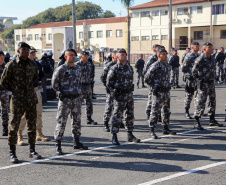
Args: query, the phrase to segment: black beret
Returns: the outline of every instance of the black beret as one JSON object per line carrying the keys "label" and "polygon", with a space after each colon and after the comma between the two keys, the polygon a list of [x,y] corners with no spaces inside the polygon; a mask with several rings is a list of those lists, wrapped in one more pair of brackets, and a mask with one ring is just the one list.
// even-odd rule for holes
{"label": "black beret", "polygon": [[29,49],[30,49],[30,45],[29,45],[25,42],[20,42],[18,45],[19,48],[25,48],[25,47]]}
{"label": "black beret", "polygon": [[85,55],[89,55],[89,52],[84,50],[79,52],[81,53],[79,54]]}
{"label": "black beret", "polygon": [[204,46],[214,46],[209,42],[207,42],[202,45]]}
{"label": "black beret", "polygon": [[161,53],[164,52],[168,53],[165,49],[161,48],[162,49],[158,49],[157,53]]}
{"label": "black beret", "polygon": [[162,47],[158,44],[154,44],[153,47],[153,49],[157,47]]}
{"label": "black beret", "polygon": [[75,50],[73,49],[68,49],[64,52],[68,52],[66,51],[70,52],[74,52],[77,57],[77,54]]}
{"label": "black beret", "polygon": [[190,50],[190,48],[189,47],[185,48]]}
{"label": "black beret", "polygon": [[173,48],[172,51],[177,51],[177,49]]}
{"label": "black beret", "polygon": [[192,42],[191,45],[199,45],[199,43],[197,42]]}
{"label": "black beret", "polygon": [[125,49],[124,48],[120,48],[122,49],[119,49],[117,53],[123,53],[127,54]]}
{"label": "black beret", "polygon": [[4,52],[2,51],[0,51],[0,55],[3,55],[4,57]]}

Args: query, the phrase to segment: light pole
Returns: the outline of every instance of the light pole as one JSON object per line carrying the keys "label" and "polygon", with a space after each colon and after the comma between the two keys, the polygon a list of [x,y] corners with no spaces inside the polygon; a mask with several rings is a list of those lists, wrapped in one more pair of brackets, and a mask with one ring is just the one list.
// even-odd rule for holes
{"label": "light pole", "polygon": [[76,52],[77,52],[77,48],[76,35],[76,22],[75,7],[75,0],[72,0],[72,14],[73,28],[73,47]]}
{"label": "light pole", "polygon": [[169,52],[172,47],[172,0],[169,0]]}

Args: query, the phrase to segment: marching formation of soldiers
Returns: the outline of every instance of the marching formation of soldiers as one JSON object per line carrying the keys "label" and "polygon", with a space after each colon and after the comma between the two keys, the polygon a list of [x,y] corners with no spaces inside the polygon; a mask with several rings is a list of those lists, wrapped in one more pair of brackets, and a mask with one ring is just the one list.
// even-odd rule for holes
{"label": "marching formation of soldiers", "polygon": [[[93,92],[95,71],[95,67],[92,60],[92,56],[86,51],[81,51],[79,61],[75,49],[68,49],[62,52],[59,63],[55,69],[55,62],[52,58],[53,52],[43,53],[40,61],[36,61],[36,49],[24,42],[20,42],[17,49],[18,55],[11,61],[5,61],[5,54],[0,51],[0,73],[1,77],[0,90],[0,98],[2,110],[2,114],[3,136],[8,136],[8,142],[10,149],[10,161],[17,164],[19,161],[16,155],[16,144],[20,145],[24,145],[22,132],[27,124],[28,137],[28,141],[30,148],[30,157],[34,159],[40,159],[43,157],[35,151],[35,141],[49,141],[50,139],[42,134],[42,113],[41,80],[44,76],[52,79],[52,86],[59,98],[54,137],[56,141],[56,155],[64,155],[61,144],[69,114],[71,118],[71,127],[74,149],[88,150],[88,146],[86,146],[80,141],[81,131],[81,111],[83,100],[85,103],[87,124],[98,125],[92,118],[93,112],[93,104],[92,99],[96,99]],[[215,120],[216,103],[215,82],[221,83],[225,82],[226,62],[224,48],[220,48],[220,52],[213,53],[213,45],[207,41],[203,46],[201,54],[199,51],[200,47],[198,42],[192,42],[191,48],[187,48],[185,53],[182,58],[182,66],[183,80],[185,83],[185,98],[184,102],[185,110],[185,117],[189,119],[194,119],[194,127],[198,130],[204,130],[199,120],[204,113],[206,102],[208,97],[208,114],[210,118],[209,126],[214,126],[223,127]],[[181,88],[179,85],[179,74],[180,60],[176,49],[172,48],[169,55],[164,46],[156,44],[152,47],[153,53],[145,63],[142,53],[135,64],[138,75],[136,87],[140,88],[139,83],[142,82],[142,88],[146,88],[145,83],[147,84],[149,90],[146,110],[147,118],[147,122],[150,128],[150,137],[154,139],[158,139],[154,129],[158,121],[162,123],[164,135],[176,135],[176,132],[169,129],[170,115],[170,92],[171,88]],[[127,142],[139,143],[140,139],[136,138],[133,133],[134,125],[134,101],[133,97],[134,87],[134,70],[127,58],[127,51],[123,48],[109,53],[100,78],[106,89],[106,100],[105,111],[103,115],[104,131],[112,133],[112,145],[120,145],[117,136],[120,128],[125,128],[127,132]],[[189,111],[191,102],[195,94],[195,109],[194,116],[191,116]],[[11,120],[8,125],[9,118],[8,111],[10,102]],[[13,93],[9,102],[9,92]],[[125,126],[123,123],[123,117],[125,113]]]}

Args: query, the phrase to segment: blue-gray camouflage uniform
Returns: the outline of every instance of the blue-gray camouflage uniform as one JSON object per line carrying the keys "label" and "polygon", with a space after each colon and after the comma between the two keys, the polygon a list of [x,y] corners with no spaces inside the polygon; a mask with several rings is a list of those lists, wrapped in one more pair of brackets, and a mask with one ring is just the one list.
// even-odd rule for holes
{"label": "blue-gray camouflage uniform", "polygon": [[142,86],[144,86],[144,76],[143,71],[145,63],[146,62],[142,59],[143,60],[139,59],[138,59],[135,64],[135,69],[136,67],[138,75],[137,78],[137,86],[139,87],[140,78],[142,81]]}
{"label": "blue-gray camouflage uniform", "polygon": [[217,78],[216,76],[217,81],[220,81],[221,79],[222,83],[225,79],[224,68],[224,61],[226,57],[225,54],[226,53],[218,52],[215,56],[217,67]]}
{"label": "blue-gray camouflage uniform", "polygon": [[179,78],[179,67],[180,65],[179,60],[179,56],[177,55],[171,55],[171,57],[170,57],[168,62],[171,67],[171,85],[176,86],[178,86]]}
{"label": "blue-gray camouflage uniform", "polygon": [[80,97],[82,90],[81,92],[81,87],[80,85],[82,76],[81,75],[81,67],[75,64],[72,68],[66,63],[55,69],[52,79],[52,83],[53,89],[59,93],[60,101],[59,99],[58,107],[57,118],[56,116],[57,122],[56,129],[54,135],[55,139],[57,140],[61,140],[64,138],[63,137],[69,113],[72,119],[71,121],[72,133],[74,138],[78,138],[81,134],[81,102]]}
{"label": "blue-gray camouflage uniform", "polygon": [[[9,103],[9,98],[8,91],[5,89],[0,85],[0,94],[1,110],[2,123],[3,129],[8,129],[9,113],[8,115]],[[5,66],[4,62],[1,66],[0,64],[0,80],[1,78],[1,77],[5,67]]]}
{"label": "blue-gray camouflage uniform", "polygon": [[108,123],[110,121],[110,117],[111,117],[114,104],[114,99],[113,94],[106,85],[107,77],[109,71],[112,66],[116,64],[116,63],[112,61],[112,62],[109,63],[105,66],[100,78],[101,78],[102,83],[103,83],[106,88],[106,101],[105,110],[103,118],[104,123]]}
{"label": "blue-gray camouflage uniform", "polygon": [[[145,75],[152,64],[158,60],[157,54],[152,54],[154,55],[150,56],[146,62],[143,72],[144,74]],[[150,85],[149,88],[148,99],[146,109],[146,113],[148,116],[148,117],[150,116],[152,101],[152,88]]]}
{"label": "blue-gray camouflage uniform", "polygon": [[208,113],[211,117],[215,115],[216,104],[216,100],[215,85],[214,83],[216,75],[216,60],[211,56],[212,57],[207,57],[206,53],[202,53],[197,59],[196,57],[195,63],[192,69],[192,74],[197,83],[197,94],[195,100],[195,111],[194,116],[197,117],[201,117],[201,116],[204,112],[207,96],[209,96],[208,109]]}
{"label": "blue-gray camouflage uniform", "polygon": [[151,65],[149,69],[145,75],[145,81],[148,85],[152,86],[152,101],[151,112],[149,120],[150,127],[155,127],[155,124],[157,124],[159,113],[159,109],[161,109],[162,121],[163,126],[167,126],[169,124],[170,112],[170,86],[171,88],[170,81],[170,67],[168,63],[163,63],[159,60],[152,65]]}
{"label": "blue-gray camouflage uniform", "polygon": [[182,67],[182,72],[184,72],[185,78],[185,84],[186,82],[185,89],[185,99],[184,101],[185,105],[185,109],[190,109],[190,105],[195,91],[196,89],[196,85],[195,80],[192,75],[192,67],[194,66],[195,60],[199,55],[200,54],[196,55],[195,52],[191,51],[189,54],[188,52],[183,62]]}
{"label": "blue-gray camouflage uniform", "polygon": [[82,90],[81,97],[81,101],[85,100],[86,106],[86,110],[87,118],[92,116],[93,114],[92,94],[91,84],[92,80],[92,72],[91,74],[92,67],[90,63],[88,61],[84,64],[81,60],[75,63],[79,66],[80,66],[81,70],[81,77],[82,75],[81,82],[81,86]]}
{"label": "blue-gray camouflage uniform", "polygon": [[134,126],[134,106],[133,93],[134,89],[133,78],[133,68],[129,65],[128,61],[125,65],[122,64],[118,61],[115,65],[111,67],[109,73],[108,71],[106,86],[113,91],[114,95],[113,95],[115,100],[114,107],[114,111],[112,119],[111,129],[111,133],[115,134],[119,132],[119,128],[121,124],[124,110],[126,110],[125,115],[126,113],[125,122],[126,120],[126,125],[125,127],[128,132],[133,130]]}

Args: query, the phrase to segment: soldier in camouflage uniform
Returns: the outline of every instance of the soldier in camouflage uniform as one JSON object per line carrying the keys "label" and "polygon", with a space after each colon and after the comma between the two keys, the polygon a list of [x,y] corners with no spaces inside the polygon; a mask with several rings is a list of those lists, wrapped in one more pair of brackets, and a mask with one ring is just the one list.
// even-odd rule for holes
{"label": "soldier in camouflage uniform", "polygon": [[197,95],[195,101],[195,110],[194,114],[195,120],[195,125],[194,127],[199,130],[203,130],[203,128],[200,123],[199,120],[204,111],[205,106],[207,98],[208,95],[209,99],[208,106],[209,108],[208,113],[210,117],[210,121],[209,125],[212,126],[222,126],[224,125],[218,123],[215,119],[216,99],[215,87],[214,80],[215,82],[216,66],[216,61],[211,55],[213,51],[213,47],[211,43],[207,42],[208,43],[204,43],[203,48],[204,53],[200,54],[200,55],[197,59],[196,57],[195,63],[192,69],[192,74],[194,79],[196,79],[197,87]]}
{"label": "soldier in camouflage uniform", "polygon": [[70,114],[72,119],[71,121],[73,140],[74,138],[74,149],[83,149],[87,150],[88,148],[78,141],[81,134],[81,102],[80,97],[82,90],[80,84],[82,76],[81,75],[81,67],[75,64],[77,54],[74,49],[68,49],[65,53],[66,63],[57,68],[54,72],[52,80],[52,85],[54,90],[58,92],[59,96],[58,110],[57,115],[57,122],[56,129],[54,135],[56,142],[56,154],[61,155],[63,154],[61,146],[61,141],[63,138],[68,116]]}
{"label": "soldier in camouflage uniform", "polygon": [[182,88],[178,85],[179,79],[179,67],[180,65],[179,60],[179,56],[177,55],[177,51],[178,50],[174,49],[173,48],[172,53],[171,57],[170,57],[168,62],[171,67],[171,86],[173,86],[175,88]]}
{"label": "soldier in camouflage uniform", "polygon": [[91,65],[91,83],[92,95],[92,99],[96,99],[96,97],[94,95],[94,89],[95,79],[94,81],[95,75],[95,67],[94,63],[92,59],[92,55],[89,55],[88,61]]}
{"label": "soldier in camouflage uniform", "polygon": [[136,61],[135,66],[135,67],[137,70],[138,75],[137,78],[137,88],[139,88],[139,84],[141,78],[142,80],[142,88],[143,88],[147,87],[144,85],[144,76],[143,71],[145,63],[143,59],[143,55],[141,54],[140,53],[140,58]]}
{"label": "soldier in camouflage uniform", "polygon": [[43,54],[42,52],[42,57],[40,61],[41,65],[42,63],[43,71],[44,73],[46,78],[52,78],[53,73],[54,69],[51,64],[49,60],[48,59],[47,54],[45,51]]}
{"label": "soldier in camouflage uniform", "polygon": [[[9,117],[8,113],[9,105],[9,97],[7,89],[6,91],[0,84],[0,97],[1,107],[2,123],[3,129],[2,136],[8,136],[8,125]],[[0,51],[0,79],[1,77],[1,76],[5,67],[4,60],[4,52],[2,51]]]}
{"label": "soldier in camouflage uniform", "polygon": [[[157,54],[157,50],[160,49],[160,45],[156,44],[154,45],[153,46],[153,50],[154,54],[148,58],[148,59],[145,64],[145,66],[143,72],[144,74],[144,76],[152,64],[158,60]],[[147,120],[149,119],[151,110],[152,100],[152,90],[151,86],[147,87],[149,88],[149,91],[147,104],[146,108]]]}
{"label": "soldier in camouflage uniform", "polygon": [[119,128],[122,121],[123,113],[126,107],[126,128],[128,135],[128,141],[137,143],[141,141],[134,136],[132,132],[134,128],[134,106],[133,93],[134,89],[133,80],[133,69],[129,64],[127,61],[127,54],[125,50],[126,49],[120,49],[117,53],[117,58],[118,62],[110,68],[110,71],[108,72],[106,86],[113,92],[113,96],[115,100],[113,118],[112,116],[111,132],[113,135],[112,140],[112,144],[114,145],[118,145],[120,144],[117,138],[117,133],[119,132]]}
{"label": "soldier in camouflage uniform", "polygon": [[8,143],[10,146],[10,161],[13,163],[18,163],[18,160],[16,156],[16,152],[17,134],[20,122],[22,117],[24,113],[27,121],[28,141],[30,145],[30,157],[36,159],[40,159],[41,157],[35,150],[36,128],[36,111],[37,97],[33,85],[36,81],[38,76],[38,69],[36,63],[28,58],[30,46],[24,42],[20,42],[18,46],[17,52],[19,53],[19,57],[8,63],[5,67],[1,80],[1,85],[7,90],[12,92],[12,98],[10,103],[10,107],[12,115],[10,124],[9,126]]}
{"label": "soldier in camouflage uniform", "polygon": [[217,75],[216,80],[217,78],[218,83],[221,83],[225,81],[224,66],[224,61],[226,57],[224,52],[224,48],[222,46],[220,49],[220,52],[217,53],[215,57],[215,58],[217,62]]}
{"label": "soldier in camouflage uniform", "polygon": [[54,69],[55,65],[55,60],[51,57],[53,57],[53,53],[54,52],[50,51],[47,53],[48,59],[49,61],[53,69]]}
{"label": "soldier in camouflage uniform", "polygon": [[90,52],[85,51],[81,51],[80,54],[81,60],[76,63],[81,69],[81,73],[82,77],[81,82],[82,92],[81,97],[81,101],[85,100],[86,106],[87,124],[90,124],[97,125],[97,121],[96,123],[92,118],[93,112],[92,95],[92,91],[91,87],[92,77],[91,69],[92,67],[90,63],[89,61],[88,63],[89,53]]}
{"label": "soldier in camouflage uniform", "polygon": [[191,45],[191,52],[187,54],[182,65],[182,72],[184,73],[185,79],[185,84],[186,82],[185,89],[185,101],[184,99],[185,107],[185,117],[189,119],[193,119],[192,118],[189,113],[190,105],[193,98],[194,93],[196,88],[196,85],[195,80],[192,75],[192,67],[194,66],[195,60],[199,55],[198,53],[199,49],[199,43],[197,42],[193,42]]}
{"label": "soldier in camouflage uniform", "polygon": [[158,119],[159,109],[161,109],[162,120],[163,130],[163,134],[169,135],[167,134],[175,135],[176,133],[170,130],[168,126],[169,125],[170,113],[170,86],[171,88],[170,81],[170,68],[168,63],[167,62],[167,51],[164,49],[159,49],[157,52],[158,60],[152,65],[150,67],[145,75],[145,82],[152,87],[152,100],[151,113],[149,121],[150,129],[150,137],[154,139],[158,138],[154,131],[155,126],[157,123]]}
{"label": "soldier in camouflage uniform", "polygon": [[[181,62],[183,64],[185,58],[188,53],[190,53],[191,48],[190,50],[190,48],[186,48],[186,52],[184,53],[182,57]],[[182,73],[182,78],[185,83],[185,75],[186,74]]]}
{"label": "soldier in camouflage uniform", "polygon": [[113,51],[112,54],[112,61],[110,62],[105,66],[100,78],[103,84],[106,88],[106,99],[105,112],[103,117],[104,125],[104,129],[106,132],[110,132],[109,126],[108,124],[110,120],[110,116],[111,117],[114,104],[113,92],[111,92],[109,88],[106,86],[107,76],[109,71],[111,67],[117,63],[117,60],[116,55],[117,51]]}
{"label": "soldier in camouflage uniform", "polygon": [[214,49],[212,54],[211,54],[214,59],[216,55],[218,50],[216,49]]}

